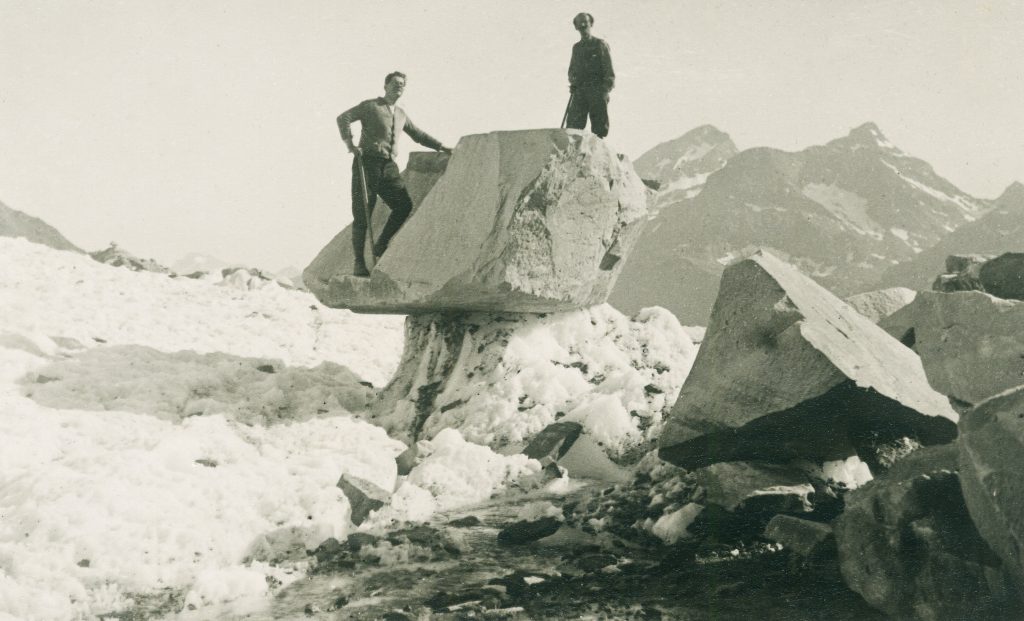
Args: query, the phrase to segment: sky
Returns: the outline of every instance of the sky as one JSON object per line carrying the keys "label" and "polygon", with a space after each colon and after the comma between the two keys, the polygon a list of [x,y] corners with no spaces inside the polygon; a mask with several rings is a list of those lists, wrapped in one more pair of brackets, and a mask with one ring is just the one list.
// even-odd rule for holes
{"label": "sky", "polygon": [[[271,270],[305,266],[329,239],[351,221],[349,158],[334,122],[338,114],[362,100],[383,94],[383,76],[396,68],[409,76],[401,105],[418,126],[454,147],[460,136],[497,130],[557,127],[568,99],[566,73],[571,47],[578,37],[570,21],[579,10],[595,15],[594,34],[610,43],[618,81],[611,100],[609,144],[632,158],[703,123],[727,131],[740,149],[765,146],[795,151],[839,137],[866,121],[875,121],[893,144],[933,165],[938,173],[974,196],[993,198],[1014,180],[1024,180],[1024,2],[964,0],[739,0],[555,1],[435,0],[428,2],[300,0],[288,3],[266,0],[0,0],[0,202],[50,222],[74,243],[91,251],[115,241],[133,253],[170,264],[192,251]],[[402,152],[423,150],[405,136]]]}

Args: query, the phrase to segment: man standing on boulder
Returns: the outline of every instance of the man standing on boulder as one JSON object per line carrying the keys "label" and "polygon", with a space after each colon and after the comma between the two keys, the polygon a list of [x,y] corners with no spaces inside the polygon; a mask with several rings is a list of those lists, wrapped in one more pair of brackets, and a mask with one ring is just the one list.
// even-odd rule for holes
{"label": "man standing on boulder", "polygon": [[[337,120],[341,135],[350,152],[354,154],[351,189],[353,218],[353,242],[355,258],[354,276],[369,276],[364,254],[365,240],[372,197],[380,196],[392,211],[372,250],[375,260],[384,254],[392,237],[399,230],[412,209],[412,202],[396,163],[398,137],[403,130],[418,143],[435,150],[451,154],[451,149],[415,126],[402,109],[396,105],[406,86],[406,75],[396,71],[385,76],[385,96],[364,101],[341,114]],[[351,125],[355,120],[361,123],[361,135],[358,148],[353,142]],[[363,196],[362,173],[365,173],[367,196]]]}
{"label": "man standing on boulder", "polygon": [[607,136],[609,129],[609,121],[607,107],[610,98],[609,93],[614,86],[615,77],[608,44],[601,39],[594,37],[591,32],[594,21],[593,16],[588,13],[579,13],[573,20],[574,27],[580,34],[580,41],[574,44],[568,73],[571,95],[566,118],[567,128],[584,129],[589,115],[592,132],[602,138]]}

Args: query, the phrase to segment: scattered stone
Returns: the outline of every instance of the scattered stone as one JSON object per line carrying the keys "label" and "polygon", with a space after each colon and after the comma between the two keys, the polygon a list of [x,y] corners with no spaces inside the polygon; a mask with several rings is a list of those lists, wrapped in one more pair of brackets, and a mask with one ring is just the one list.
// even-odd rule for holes
{"label": "scattered stone", "polygon": [[475,516],[472,515],[461,518],[454,519],[448,522],[448,525],[458,528],[466,528],[478,526],[482,524],[481,520]]}
{"label": "scattered stone", "polygon": [[343,474],[337,484],[348,499],[351,507],[351,521],[358,526],[368,517],[369,513],[382,507],[390,501],[390,494],[371,482],[348,474]]}
{"label": "scattered stone", "polygon": [[353,255],[349,230],[337,235],[306,269],[303,278],[312,293],[326,306],[376,313],[401,313],[451,311],[549,312],[585,308],[605,301],[624,260],[647,219],[646,189],[628,160],[622,160],[601,140],[586,131],[543,129],[463,136],[444,172],[392,241],[387,252],[376,265],[369,278],[352,278]]}
{"label": "scattered stone", "polygon": [[406,449],[396,457],[397,473],[400,476],[406,476],[412,471],[419,462],[419,451],[417,443],[414,442]]}
{"label": "scattered stone", "polygon": [[497,538],[499,544],[506,545],[520,545],[530,543],[553,534],[560,528],[562,521],[555,517],[543,517],[537,520],[525,521],[519,521],[507,526],[500,531]]}
{"label": "scattered stone", "polygon": [[783,463],[802,458],[818,463],[849,457],[859,447],[907,436],[926,444],[945,443],[955,438],[957,415],[944,397],[929,387],[919,358],[884,331],[791,266],[763,251],[725,269],[707,334],[659,441],[659,456],[683,468],[695,468],[723,461],[756,460]]}
{"label": "scattered stone", "polygon": [[960,423],[959,461],[963,491],[967,507],[980,533],[1016,579],[1020,592],[1024,594],[1024,561],[1020,552],[1024,549],[1024,486],[1021,482],[1024,471],[1024,386],[986,401],[964,416]]}
{"label": "scattered stone", "polygon": [[1000,298],[1019,300],[1024,300],[1024,253],[1018,252],[1007,252],[980,265],[979,278],[985,292]]}
{"label": "scattered stone", "polygon": [[265,364],[264,365],[260,365],[256,367],[258,371],[265,373],[271,374],[276,373],[276,371],[273,365]]}
{"label": "scattered stone", "polygon": [[77,566],[81,567],[86,568],[90,567],[91,563],[92,562],[88,559],[82,559],[77,562]]}
{"label": "scattered stone", "polygon": [[783,545],[787,549],[796,555],[809,561],[815,561],[836,556],[836,545],[832,527],[827,524],[803,519],[788,515],[781,514],[773,517],[766,526],[764,534],[765,538]]}
{"label": "scattered stone", "polygon": [[557,460],[564,455],[581,434],[583,429],[582,425],[576,422],[557,422],[547,426],[543,430],[536,434],[529,444],[523,449],[523,454],[530,458],[546,463]]}
{"label": "scattered stone", "polygon": [[152,259],[142,259],[125,250],[118,246],[115,242],[111,242],[109,247],[103,250],[89,253],[89,256],[98,262],[117,267],[126,267],[134,271],[147,271],[164,274],[169,274],[171,270]]}
{"label": "scattered stone", "polygon": [[922,449],[897,462],[889,472],[847,495],[845,512],[834,523],[842,575],[847,584],[871,605],[896,618],[930,619],[990,619],[1019,618],[1020,611],[1015,602],[1015,593],[999,561],[979,535],[965,507],[957,474],[957,446],[947,445]]}
{"label": "scattered stone", "polygon": [[891,334],[907,343],[919,356],[929,382],[935,390],[969,406],[1024,383],[1024,302],[999,299],[977,290],[953,294],[922,291],[912,303],[882,321],[879,325]]}
{"label": "scattered stone", "polygon": [[718,506],[729,512],[767,513],[794,512],[808,512],[813,509],[810,499],[815,490],[807,476],[799,470],[775,464],[743,462],[723,462],[693,471],[694,480],[705,490],[704,504]]}
{"label": "scattered stone", "polygon": [[945,261],[946,273],[939,275],[932,284],[932,290],[949,293],[960,291],[985,290],[980,280],[980,266],[993,257],[986,255],[968,254],[970,255],[949,255]]}
{"label": "scattered stone", "polygon": [[890,315],[913,301],[917,294],[914,290],[903,287],[895,287],[861,293],[843,299],[860,314],[877,324],[881,319]]}
{"label": "scattered stone", "polygon": [[557,422],[550,425],[540,432],[523,451],[526,456],[540,461],[547,466],[554,463],[568,471],[570,477],[598,480],[610,483],[626,483],[630,478],[629,471],[614,463],[594,440],[582,431],[582,425],[575,422]]}
{"label": "scattered stone", "polygon": [[194,462],[205,467],[214,468],[218,466],[218,462],[213,459],[204,458],[195,459]]}
{"label": "scattered stone", "polygon": [[346,546],[351,551],[357,553],[365,546],[374,546],[380,539],[379,537],[370,533],[362,532],[350,533],[346,540]]}

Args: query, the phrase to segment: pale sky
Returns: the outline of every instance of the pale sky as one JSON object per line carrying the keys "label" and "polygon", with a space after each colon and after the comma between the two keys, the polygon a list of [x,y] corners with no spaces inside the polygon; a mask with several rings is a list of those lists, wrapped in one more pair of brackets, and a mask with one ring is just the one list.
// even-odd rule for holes
{"label": "pale sky", "polygon": [[[129,251],[170,264],[191,250],[268,269],[306,265],[332,236],[350,221],[349,158],[336,129],[335,116],[364,99],[381,95],[384,75],[397,68],[410,76],[401,105],[419,126],[453,147],[462,135],[498,130],[558,126],[567,100],[566,68],[576,35],[570,20],[580,10],[595,14],[594,34],[609,42],[618,79],[610,107],[610,145],[634,159],[653,146],[707,123],[729,133],[740,149],[764,145],[794,151],[841,136],[862,122],[875,121],[894,144],[932,164],[938,173],[975,196],[995,197],[1014,180],[1024,180],[1024,4],[1018,0],[740,1],[434,1],[106,0],[0,0],[0,202],[48,221],[79,246],[95,251],[114,239]],[[421,148],[405,136],[402,153]]]}

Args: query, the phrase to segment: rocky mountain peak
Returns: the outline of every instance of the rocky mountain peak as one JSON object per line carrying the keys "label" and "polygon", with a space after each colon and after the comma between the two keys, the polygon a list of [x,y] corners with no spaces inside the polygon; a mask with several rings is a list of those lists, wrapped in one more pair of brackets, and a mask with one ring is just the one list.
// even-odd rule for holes
{"label": "rocky mountain peak", "polygon": [[688,191],[702,186],[708,175],[722,168],[729,159],[739,151],[728,134],[711,125],[705,124],[692,129],[681,136],[658,145],[642,155],[635,163],[636,170],[643,178],[659,181],[663,193],[679,190]]}
{"label": "rocky mountain peak", "polygon": [[829,143],[830,146],[841,146],[853,149],[862,148],[898,150],[885,136],[875,122],[866,122],[852,129],[846,137],[841,138],[834,140]]}

